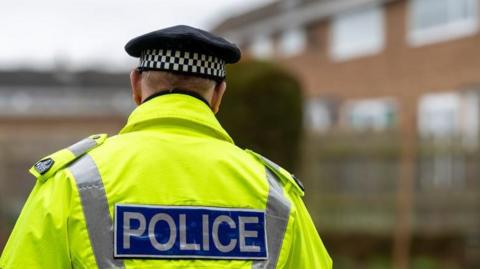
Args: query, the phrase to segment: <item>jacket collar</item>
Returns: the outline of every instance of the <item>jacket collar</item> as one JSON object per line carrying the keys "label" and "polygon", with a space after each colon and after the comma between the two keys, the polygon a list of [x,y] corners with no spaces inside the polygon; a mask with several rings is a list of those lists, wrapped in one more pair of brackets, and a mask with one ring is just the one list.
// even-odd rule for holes
{"label": "jacket collar", "polygon": [[[211,109],[204,103],[196,98],[183,94],[173,93],[171,94],[161,95],[146,102],[137,107],[130,115],[126,125],[119,133],[122,134],[140,130],[145,124],[152,125],[161,123],[164,119],[177,119],[205,127],[211,132],[208,133],[217,138],[232,143],[232,139],[219,123]],[[190,124],[180,124],[178,128],[192,128]]]}

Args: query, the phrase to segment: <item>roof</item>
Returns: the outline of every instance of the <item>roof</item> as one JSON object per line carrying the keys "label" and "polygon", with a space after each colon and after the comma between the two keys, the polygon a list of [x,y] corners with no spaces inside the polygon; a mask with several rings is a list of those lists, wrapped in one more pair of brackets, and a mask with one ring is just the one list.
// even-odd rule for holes
{"label": "roof", "polygon": [[213,31],[218,33],[222,33],[227,32],[234,29],[242,28],[244,25],[261,20],[263,18],[267,17],[271,17],[279,13],[280,11],[281,2],[276,1],[269,4],[261,7],[233,17],[227,19],[214,28]]}
{"label": "roof", "polygon": [[281,13],[287,10],[294,9],[307,5],[313,2],[324,2],[330,0],[279,0],[249,11],[245,13],[229,18],[221,23],[213,29],[214,32],[223,33],[233,29],[240,28],[245,25],[259,21],[263,19],[272,17]]}
{"label": "roof", "polygon": [[109,73],[94,71],[68,72],[62,71],[44,71],[22,70],[3,71],[0,71],[0,86],[16,86],[53,87],[64,86],[90,88],[129,88],[130,85],[128,73]]}
{"label": "roof", "polygon": [[396,1],[394,0],[295,0],[280,0],[228,19],[219,24],[213,31],[235,41],[245,39],[260,33],[265,34],[272,34],[290,28],[309,24],[348,10],[368,5],[382,4],[386,2]]}
{"label": "roof", "polygon": [[123,116],[131,112],[134,106],[131,100],[130,86],[128,73],[108,73],[93,71],[69,72],[54,70],[56,71],[6,70],[0,72],[0,118],[72,118],[98,116]]}

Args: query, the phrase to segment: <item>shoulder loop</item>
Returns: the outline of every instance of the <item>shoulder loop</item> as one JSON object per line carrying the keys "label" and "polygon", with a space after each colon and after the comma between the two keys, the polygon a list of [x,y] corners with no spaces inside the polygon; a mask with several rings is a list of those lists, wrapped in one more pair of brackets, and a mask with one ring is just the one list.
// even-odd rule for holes
{"label": "shoulder loop", "polygon": [[270,170],[277,175],[283,182],[281,183],[287,184],[294,187],[294,189],[299,195],[303,197],[304,195],[304,188],[302,182],[295,177],[295,176],[284,169],[277,164],[265,157],[251,150],[247,149],[246,148],[246,152],[252,155],[260,161]]}
{"label": "shoulder loop", "polygon": [[57,171],[63,168],[70,163],[91,150],[104,143],[104,142],[108,136],[107,134],[97,134],[88,137],[68,147],[58,151],[54,153],[43,158],[37,162],[30,168],[29,172],[42,182],[53,176]]}

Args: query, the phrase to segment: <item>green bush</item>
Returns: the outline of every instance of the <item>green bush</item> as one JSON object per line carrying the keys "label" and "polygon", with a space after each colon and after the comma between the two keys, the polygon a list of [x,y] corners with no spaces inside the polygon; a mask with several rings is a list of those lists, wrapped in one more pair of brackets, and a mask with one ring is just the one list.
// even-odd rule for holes
{"label": "green bush", "polygon": [[384,256],[373,256],[368,260],[366,268],[371,269],[390,269],[391,267],[391,262],[392,262],[388,257]]}
{"label": "green bush", "polygon": [[425,256],[421,256],[419,257],[415,257],[412,261],[412,268],[415,269],[435,269],[442,268],[434,258]]}
{"label": "green bush", "polygon": [[297,79],[284,70],[271,63],[255,61],[249,61],[230,66],[227,70],[227,91],[222,104],[222,108],[218,116],[223,125],[239,146],[249,148],[266,156],[288,169],[294,170],[297,163],[302,123],[302,99],[300,85]]}

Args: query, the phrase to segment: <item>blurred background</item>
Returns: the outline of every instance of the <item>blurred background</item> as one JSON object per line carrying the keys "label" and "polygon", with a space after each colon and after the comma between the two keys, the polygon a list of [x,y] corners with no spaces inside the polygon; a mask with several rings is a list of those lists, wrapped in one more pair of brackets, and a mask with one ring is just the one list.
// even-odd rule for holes
{"label": "blurred background", "polygon": [[0,249],[1,251],[35,180],[26,171],[37,159],[94,133],[116,134],[134,107],[130,99],[128,72],[137,63],[123,52],[123,46],[130,38],[153,30],[178,24],[186,24],[214,31],[240,46],[244,54],[242,62],[228,70],[229,89],[219,119],[241,147],[251,148],[274,159],[297,175],[306,185],[305,199],[322,238],[334,261],[334,268],[384,269],[435,269],[480,268],[480,63],[479,0],[195,0],[160,1],[76,0],[72,1],[48,0],[36,1],[18,0],[3,3],[0,12],[0,166]]}

